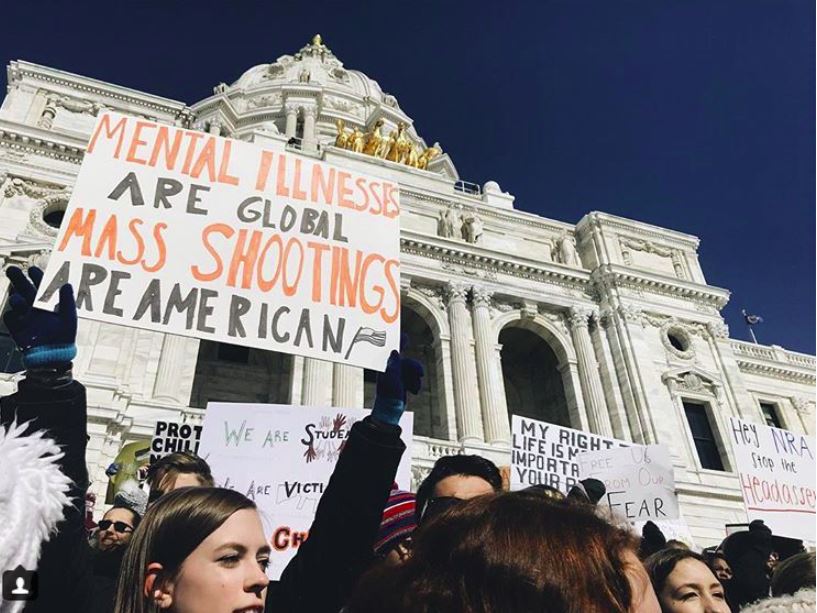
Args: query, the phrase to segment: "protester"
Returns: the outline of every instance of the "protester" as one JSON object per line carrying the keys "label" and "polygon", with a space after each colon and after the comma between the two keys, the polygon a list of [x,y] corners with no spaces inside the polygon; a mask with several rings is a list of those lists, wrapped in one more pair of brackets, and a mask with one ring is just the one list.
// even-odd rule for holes
{"label": "protester", "polygon": [[[347,599],[361,572],[371,564],[375,540],[383,511],[404,448],[398,423],[405,408],[407,392],[418,393],[424,371],[418,362],[401,358],[396,350],[390,355],[385,373],[378,377],[376,399],[371,415],[356,423],[350,430],[332,476],[322,496],[310,534],[273,589],[267,590],[267,611],[336,613]],[[58,463],[63,473],[73,481],[72,499],[84,507],[84,497],[88,484],[85,456],[87,437],[85,389],[71,378],[71,360],[75,355],[76,309],[70,285],[60,288],[60,305],[56,313],[32,308],[42,272],[35,268],[29,269],[30,282],[20,270],[12,267],[6,272],[12,284],[11,312],[3,319],[17,345],[23,349],[27,373],[16,394],[2,399],[0,418],[4,425],[29,420],[28,431],[45,430],[65,451]],[[94,588],[83,521],[83,509],[76,505],[70,508],[55,537],[44,546],[38,569],[42,588],[40,597],[28,605],[27,611],[49,611],[71,610],[110,613]],[[136,542],[150,545],[154,537],[149,526],[162,523],[155,519],[148,525],[138,527],[127,558],[147,555]],[[202,607],[184,609],[192,613],[222,613],[205,602]],[[195,491],[188,488],[180,491],[179,498]],[[235,582],[231,588],[246,590]],[[145,566],[133,572],[148,572]]]}
{"label": "protester", "polygon": [[603,482],[594,478],[586,478],[573,485],[567,495],[567,498],[575,502],[579,502],[593,506],[597,504],[606,493],[606,488]]}
{"label": "protester", "polygon": [[666,548],[667,540],[665,536],[658,526],[653,521],[647,520],[642,529],[642,535],[639,547],[639,559],[644,560],[653,554]]}
{"label": "protester", "polygon": [[817,608],[817,602],[814,589],[804,589],[797,592],[793,595],[785,595],[761,600],[753,604],[740,609],[740,613],[813,613]]}
{"label": "protester", "polygon": [[771,582],[771,588],[773,596],[741,609],[741,613],[813,613],[817,607],[817,595],[815,591],[815,552],[802,552],[786,559],[775,568]]}
{"label": "protester", "polygon": [[730,609],[723,587],[707,565],[704,557],[687,549],[679,548],[665,548],[649,556],[644,563],[661,606],[662,613],[729,613]]}
{"label": "protester", "polygon": [[[71,360],[76,356],[76,312],[72,289],[66,285],[60,290],[58,311],[53,313],[32,308],[36,291],[44,273],[35,267],[29,269],[30,283],[19,268],[11,267],[5,271],[11,283],[10,309],[4,316],[4,322],[17,346],[22,349],[26,376],[19,382],[17,392],[0,400],[0,424],[9,429],[14,422],[25,425],[25,433],[32,438],[42,431],[64,449],[64,454],[58,461],[59,468],[72,484],[66,492],[71,501],[55,534],[42,545],[37,569],[41,588],[37,599],[26,603],[26,613],[72,610],[91,611],[99,610],[94,603],[93,578],[84,523],[85,495],[88,485],[88,475],[85,463],[87,428],[85,388],[71,378]],[[32,546],[25,541],[34,535],[19,535],[16,546],[26,548]]]}
{"label": "protester", "polygon": [[733,572],[733,578],[726,588],[730,604],[737,609],[746,605],[768,597],[770,592],[770,561],[773,557],[774,548],[771,530],[760,520],[754,520],[749,525],[748,530],[734,533],[728,536],[721,545],[724,556]]}
{"label": "protester", "polygon": [[146,479],[150,491],[148,503],[152,504],[162,495],[177,488],[186,487],[213,487],[214,483],[210,468],[206,461],[189,452],[176,452],[160,458],[149,467]]}
{"label": "protester", "polygon": [[771,591],[774,596],[791,595],[802,589],[815,589],[815,551],[802,552],[788,558],[779,564],[773,574],[771,581]]}
{"label": "protester", "polygon": [[690,550],[690,547],[684,542],[677,539],[671,539],[666,542],[666,548],[686,550]]}
{"label": "protester", "polygon": [[416,517],[415,512],[416,498],[413,493],[396,489],[392,489],[384,510],[376,542],[374,547],[375,555],[390,564],[399,564],[405,561],[410,554],[412,534],[416,528]]}
{"label": "protester", "polygon": [[[567,498],[560,490],[548,485],[539,484],[530,486],[518,491],[536,497],[541,497],[554,502],[564,502]],[[578,502],[580,501],[574,498],[571,502]],[[582,503],[587,503],[587,500],[581,500]]]}
{"label": "protester", "polygon": [[140,518],[135,511],[127,507],[115,505],[108,510],[98,524],[98,530],[96,534],[97,550],[106,551],[125,547],[130,541],[134,531],[139,524]]}
{"label": "protester", "polygon": [[95,599],[103,609],[112,610],[116,591],[116,585],[122,565],[123,559],[136,529],[140,522],[140,515],[131,508],[115,504],[112,508],[108,510],[98,524],[98,529],[94,535],[90,559],[93,575],[93,587],[95,594]]}
{"label": "protester", "polygon": [[731,567],[721,551],[716,551],[712,556],[710,560],[710,566],[713,572],[720,582],[726,587],[727,583],[733,579],[733,573]]}
{"label": "protester", "polygon": [[461,500],[467,500],[480,495],[502,491],[502,479],[498,468],[491,461],[476,455],[452,455],[439,458],[428,475],[417,489],[416,508],[418,523],[422,523],[424,516],[429,518]]}
{"label": "protester", "polygon": [[536,611],[575,613],[658,613],[659,607],[645,570],[635,555],[636,543],[629,533],[611,525],[593,514],[592,509],[576,505],[556,504],[543,498],[515,492],[483,495],[460,503],[424,523],[414,534],[411,557],[398,567],[377,566],[362,579],[348,608],[349,613],[525,613]]}
{"label": "protester", "polygon": [[227,613],[235,611],[263,611],[268,580],[265,571],[269,562],[270,547],[266,540],[260,517],[253,502],[238,492],[224,488],[197,487],[172,490],[151,506],[125,557],[116,597],[114,613],[144,613],[161,609],[170,611]]}

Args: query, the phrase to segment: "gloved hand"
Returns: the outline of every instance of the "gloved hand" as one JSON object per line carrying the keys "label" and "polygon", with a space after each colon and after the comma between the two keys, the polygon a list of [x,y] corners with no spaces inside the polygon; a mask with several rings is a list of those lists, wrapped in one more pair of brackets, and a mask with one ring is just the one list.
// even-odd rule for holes
{"label": "gloved hand", "polygon": [[[421,388],[424,371],[422,364],[417,360],[401,357],[401,353],[397,351],[392,351],[388,359],[385,372],[377,374],[376,395],[372,412],[372,416],[379,421],[394,425],[398,424],[406,405],[406,391],[416,395]],[[401,351],[404,351],[408,344],[407,335],[401,334]]]}
{"label": "gloved hand", "polygon": [[23,362],[26,368],[39,367],[61,363],[70,362],[76,355],[75,343],[77,328],[77,319],[76,306],[71,284],[62,285],[59,292],[59,301],[56,311],[52,312],[33,307],[35,297],[43,276],[43,271],[36,267],[30,267],[28,273],[30,281],[20,268],[11,266],[7,269],[6,274],[12,284],[9,300],[10,309],[2,318],[12,338],[23,353]]}

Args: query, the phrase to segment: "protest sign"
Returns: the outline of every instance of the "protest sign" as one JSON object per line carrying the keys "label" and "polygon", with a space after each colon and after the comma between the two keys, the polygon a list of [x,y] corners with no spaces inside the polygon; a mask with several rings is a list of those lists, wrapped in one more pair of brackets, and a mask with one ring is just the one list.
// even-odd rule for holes
{"label": "protest sign", "polygon": [[90,141],[38,295],[38,308],[54,308],[59,287],[69,281],[75,288],[79,316],[95,320],[283,352],[381,370],[391,350],[399,348],[400,283],[399,278],[399,185],[285,150],[284,144],[257,145],[111,113],[101,113]]}
{"label": "protest sign", "polygon": [[604,482],[607,492],[598,504],[606,503],[613,513],[632,522],[651,520],[664,520],[677,519],[679,515],[678,500],[675,492],[674,473],[669,450],[663,445],[637,445],[627,448],[614,448],[598,451],[584,452],[577,457],[581,478],[594,478]]}
{"label": "protest sign", "polygon": [[730,433],[741,490],[749,520],[762,519],[776,535],[799,539],[815,543],[815,438],[781,429],[749,422],[731,417]]}
{"label": "protest sign", "polygon": [[165,421],[157,421],[150,447],[150,464],[171,453],[182,452],[190,452],[198,455],[202,426]]}
{"label": "protest sign", "polygon": [[[307,536],[321,495],[327,484],[352,425],[371,412],[362,409],[321,408],[281,405],[209,403],[204,418],[200,454],[210,464],[217,486],[233,488],[254,500],[260,510],[272,549],[268,575],[275,581]],[[396,480],[400,489],[409,490],[413,415],[408,411],[401,417],[402,439],[407,447],[398,469]]]}
{"label": "protest sign", "polygon": [[565,493],[579,480],[579,467],[577,457],[579,453],[590,450],[598,450],[630,445],[630,443],[524,417],[512,415],[511,489],[515,490],[538,484],[551,486]]}

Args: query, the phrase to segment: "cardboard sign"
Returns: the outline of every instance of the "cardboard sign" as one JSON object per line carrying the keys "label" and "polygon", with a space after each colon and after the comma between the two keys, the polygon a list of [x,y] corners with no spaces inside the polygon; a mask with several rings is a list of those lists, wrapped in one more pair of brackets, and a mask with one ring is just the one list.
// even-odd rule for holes
{"label": "cardboard sign", "polygon": [[[204,418],[200,454],[210,464],[217,486],[232,488],[248,496],[257,504],[272,547],[271,562],[268,572],[271,579],[276,580],[308,535],[320,497],[328,482],[347,436],[353,424],[371,412],[361,409],[320,408],[280,405],[209,403]],[[399,489],[409,490],[413,415],[406,411],[401,419],[402,439],[407,447],[400,464],[396,479]]]}
{"label": "cardboard sign", "polygon": [[580,479],[579,472],[578,455],[585,451],[606,449],[629,446],[630,443],[515,415],[512,418],[511,480],[511,490],[517,490],[533,485],[549,485],[565,493]]}
{"label": "cardboard sign", "polygon": [[631,522],[678,519],[679,515],[678,499],[675,492],[674,473],[669,450],[663,445],[637,446],[586,452],[578,456],[581,478],[596,478],[604,483],[607,491],[599,504],[606,503],[613,513]]}
{"label": "cardboard sign", "polygon": [[749,520],[762,519],[774,534],[802,540],[811,543],[815,543],[815,457],[815,438],[808,436],[731,417],[730,435],[740,482],[740,486]]}
{"label": "cardboard sign", "polygon": [[164,421],[157,421],[154,433],[150,446],[150,463],[152,464],[159,459],[172,453],[181,452],[189,452],[198,454],[202,429],[202,425],[195,425]]}
{"label": "cardboard sign", "polygon": [[292,153],[282,145],[262,146],[105,112],[97,121],[40,290],[37,307],[53,309],[61,285],[70,281],[76,291],[78,315],[90,319],[317,358],[381,371],[391,350],[399,348],[400,281],[399,246],[399,185]]}

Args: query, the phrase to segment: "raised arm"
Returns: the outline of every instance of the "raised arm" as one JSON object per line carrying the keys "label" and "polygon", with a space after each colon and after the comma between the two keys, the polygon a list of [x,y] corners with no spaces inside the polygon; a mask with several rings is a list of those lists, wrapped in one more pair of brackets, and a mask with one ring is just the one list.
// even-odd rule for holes
{"label": "raised arm", "polygon": [[[47,521],[48,515],[62,516],[49,540],[41,545],[37,570],[39,577],[39,597],[27,605],[25,611],[91,610],[91,571],[88,562],[84,526],[84,498],[89,483],[85,457],[87,434],[85,388],[71,378],[71,361],[76,355],[75,341],[77,325],[76,310],[72,289],[68,284],[60,290],[59,305],[54,313],[33,307],[35,294],[43,276],[42,271],[33,267],[29,269],[29,280],[20,268],[12,267],[6,271],[12,287],[9,299],[10,309],[4,316],[4,321],[14,341],[22,351],[26,373],[15,394],[0,399],[0,422],[6,430],[14,423],[24,425],[20,434],[30,436],[39,431],[58,445],[64,454],[57,461],[59,469],[70,481],[66,494],[71,503],[59,510],[65,500],[52,492],[52,496],[32,503],[27,521]],[[20,547],[40,547],[38,535],[22,533],[18,535]]]}
{"label": "raised arm", "polygon": [[395,350],[389,358],[386,371],[378,376],[376,397],[372,413],[352,427],[331,478],[321,498],[308,538],[284,571],[279,582],[268,587],[267,610],[276,611],[323,613],[336,613],[344,606],[360,576],[372,562],[374,544],[385,505],[405,446],[400,438],[401,430],[398,424],[406,405],[406,392],[417,393],[422,385],[423,369],[419,362],[404,358]]}

